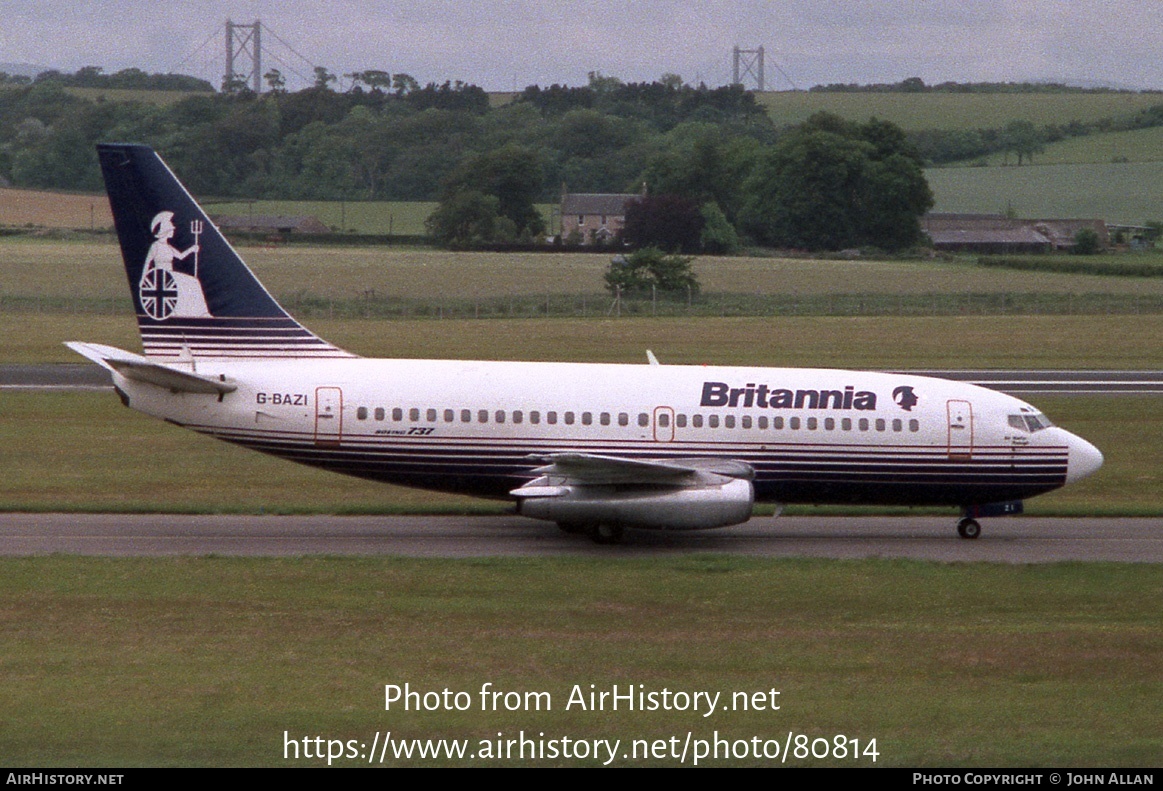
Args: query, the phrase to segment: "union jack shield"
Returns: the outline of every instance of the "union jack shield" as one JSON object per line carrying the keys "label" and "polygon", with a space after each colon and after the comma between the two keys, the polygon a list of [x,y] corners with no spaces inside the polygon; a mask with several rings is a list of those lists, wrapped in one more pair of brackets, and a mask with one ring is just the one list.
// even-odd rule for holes
{"label": "union jack shield", "polygon": [[179,291],[177,281],[169,270],[151,268],[144,272],[140,281],[139,294],[142,307],[146,314],[156,320],[163,320],[171,316],[177,307]]}

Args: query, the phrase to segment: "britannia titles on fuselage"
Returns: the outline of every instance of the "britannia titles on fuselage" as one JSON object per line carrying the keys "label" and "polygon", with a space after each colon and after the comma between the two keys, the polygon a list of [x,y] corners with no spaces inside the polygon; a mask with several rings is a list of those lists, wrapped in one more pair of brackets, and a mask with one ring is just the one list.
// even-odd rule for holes
{"label": "britannia titles on fuselage", "polygon": [[765,384],[748,383],[743,387],[732,387],[722,382],[704,382],[700,403],[700,407],[728,407],[794,409],[876,410],[877,395],[870,391],[855,391],[854,385],[845,386],[843,390],[816,390],[772,388]]}

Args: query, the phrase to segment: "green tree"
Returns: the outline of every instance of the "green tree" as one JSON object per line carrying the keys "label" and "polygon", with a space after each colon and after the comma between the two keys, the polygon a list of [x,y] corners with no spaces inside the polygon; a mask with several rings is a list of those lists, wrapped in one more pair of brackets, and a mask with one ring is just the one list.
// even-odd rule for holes
{"label": "green tree", "polygon": [[1090,255],[1097,254],[1100,250],[1100,239],[1098,233],[1092,228],[1081,228],[1074,235],[1072,252],[1079,255]]}
{"label": "green tree", "polygon": [[818,114],[779,142],[764,156],[744,186],[746,204],[741,216],[744,229],[762,243],[783,247],[832,250],[869,245],[893,251],[914,244],[920,239],[919,218],[932,206],[933,198],[923,174],[920,158],[895,126],[875,120],[859,126],[830,115]]}
{"label": "green tree", "polygon": [[535,206],[535,201],[542,191],[544,173],[540,157],[535,150],[516,145],[508,145],[495,150],[471,155],[464,160],[449,177],[445,191],[446,197],[468,189],[497,199],[497,213],[511,221],[519,234],[533,236],[543,233],[545,229],[544,219]]}
{"label": "green tree", "polygon": [[701,248],[705,252],[715,254],[731,253],[736,251],[740,244],[738,234],[725,215],[716,203],[710,202],[703,205],[700,210],[705,222],[700,237]]}
{"label": "green tree", "polygon": [[477,190],[461,189],[448,194],[435,211],[425,222],[426,229],[430,237],[446,247],[459,248],[478,246],[496,241],[499,219],[499,201],[495,196],[487,195]]}
{"label": "green tree", "polygon": [[649,293],[654,288],[663,293],[698,294],[699,283],[691,267],[694,258],[677,255],[669,255],[656,247],[644,247],[626,256],[615,256],[604,275],[608,290],[612,293],[635,294]]}

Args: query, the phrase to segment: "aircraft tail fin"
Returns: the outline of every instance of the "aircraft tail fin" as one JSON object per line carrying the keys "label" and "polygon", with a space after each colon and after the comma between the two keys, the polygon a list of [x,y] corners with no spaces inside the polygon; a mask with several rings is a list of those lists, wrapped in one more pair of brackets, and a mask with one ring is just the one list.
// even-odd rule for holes
{"label": "aircraft tail fin", "polygon": [[314,335],[286,312],[266,290],[162,160],[149,146],[128,144],[98,144],[98,153],[136,311],[146,357],[170,361],[186,358],[330,358],[355,356]]}

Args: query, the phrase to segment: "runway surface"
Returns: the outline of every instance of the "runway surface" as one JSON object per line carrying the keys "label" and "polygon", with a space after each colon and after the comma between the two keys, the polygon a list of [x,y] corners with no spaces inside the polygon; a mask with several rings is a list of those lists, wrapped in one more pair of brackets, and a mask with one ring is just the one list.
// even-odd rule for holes
{"label": "runway surface", "polygon": [[956,538],[953,517],[805,517],[757,518],[744,525],[717,530],[679,533],[628,531],[623,545],[597,546],[586,537],[565,535],[552,524],[518,517],[416,516],[352,517],[318,516],[223,516],[76,514],[0,514],[0,556],[60,554],[112,556],[202,556],[394,555],[416,557],[554,556],[633,557],[710,553],[760,557],[905,558],[953,562],[1039,563],[1069,561],[1163,562],[1163,518],[1004,518],[984,520],[982,538],[971,541]]}
{"label": "runway surface", "polygon": [[[934,369],[897,372],[969,382],[1018,396],[1050,393],[1061,394],[1163,394],[1163,371],[1093,371],[1015,370],[938,370]],[[112,388],[108,372],[98,366],[88,363],[73,364],[0,364],[0,389],[17,390],[94,390]]]}

